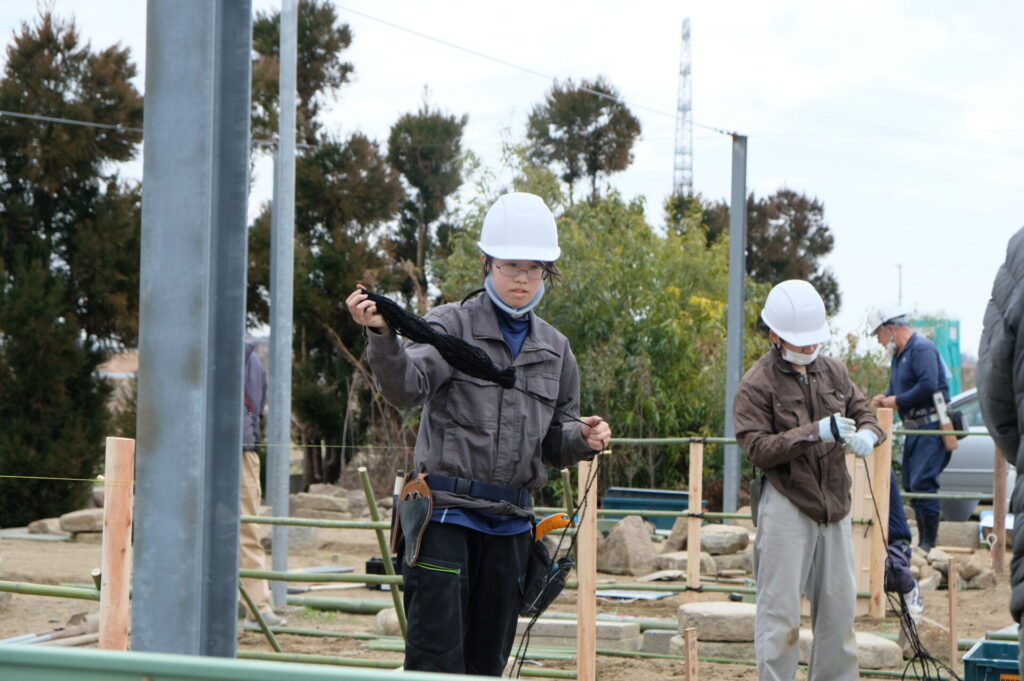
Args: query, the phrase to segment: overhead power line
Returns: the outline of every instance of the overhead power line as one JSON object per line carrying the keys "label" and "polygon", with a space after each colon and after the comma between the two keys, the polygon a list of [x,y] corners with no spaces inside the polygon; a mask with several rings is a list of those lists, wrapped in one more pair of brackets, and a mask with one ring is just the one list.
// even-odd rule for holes
{"label": "overhead power line", "polygon": [[[381,18],[377,17],[337,4],[337,8],[390,27],[474,56],[550,81],[557,81],[555,76],[478,51],[401,25]],[[601,98],[623,104],[628,105],[623,99],[589,88],[582,87],[578,89]],[[675,119],[677,114],[642,105],[632,104],[632,108],[643,110],[662,116]],[[736,134],[721,128],[692,121],[693,125],[707,129],[728,136]]]}
{"label": "overhead power line", "polygon": [[33,114],[0,110],[0,117],[9,116],[9,117],[27,119],[40,121],[66,124],[110,130],[121,132],[131,132],[142,134],[143,130],[140,128],[129,127],[118,124],[109,124],[69,119],[38,114]]}

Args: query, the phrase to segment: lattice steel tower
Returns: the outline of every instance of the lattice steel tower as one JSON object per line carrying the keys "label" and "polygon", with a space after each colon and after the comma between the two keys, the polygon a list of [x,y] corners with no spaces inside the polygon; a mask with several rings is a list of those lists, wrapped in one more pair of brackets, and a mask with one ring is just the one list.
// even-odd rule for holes
{"label": "lattice steel tower", "polygon": [[675,142],[673,185],[673,194],[689,196],[693,193],[692,183],[693,181],[692,112],[691,50],[690,45],[690,18],[684,18],[682,25],[682,41],[680,63]]}

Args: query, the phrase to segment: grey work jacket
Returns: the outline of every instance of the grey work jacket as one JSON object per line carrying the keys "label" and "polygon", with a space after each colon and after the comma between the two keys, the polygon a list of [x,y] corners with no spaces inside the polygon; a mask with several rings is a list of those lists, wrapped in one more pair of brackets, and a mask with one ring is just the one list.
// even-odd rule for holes
{"label": "grey work jacket", "polygon": [[[557,412],[553,408],[518,391],[472,377],[451,367],[431,345],[400,341],[393,330],[387,334],[368,333],[367,357],[382,396],[399,409],[424,405],[414,452],[414,469],[421,474],[439,474],[476,480],[513,488],[539,489],[548,481],[544,463],[562,468],[594,454],[581,435],[580,424]],[[437,329],[481,347],[498,366],[515,365],[517,386],[574,415],[579,415],[579,368],[564,335],[533,313],[530,331],[515,360],[501,333],[494,306],[485,293],[460,303],[442,305],[429,312],[425,318]],[[435,507],[464,507],[502,514],[514,514],[532,517],[532,512],[511,504],[434,491]]]}
{"label": "grey work jacket", "polygon": [[739,445],[753,464],[763,470],[768,481],[804,513],[820,524],[835,522],[845,517],[851,509],[851,480],[846,466],[845,447],[840,443],[820,440],[817,421],[836,412],[856,421],[857,427],[871,429],[881,444],[885,436],[861,392],[851,382],[844,364],[827,357],[819,357],[807,367],[806,378],[784,360],[776,348],[761,357],[742,379],[734,400],[734,424]]}

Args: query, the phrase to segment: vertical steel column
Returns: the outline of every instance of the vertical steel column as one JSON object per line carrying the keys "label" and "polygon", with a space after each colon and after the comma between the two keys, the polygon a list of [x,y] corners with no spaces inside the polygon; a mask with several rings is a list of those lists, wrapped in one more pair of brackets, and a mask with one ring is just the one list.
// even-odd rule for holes
{"label": "vertical steel column", "polygon": [[[279,140],[276,152],[272,217],[270,291],[271,297],[270,314],[271,334],[270,349],[268,442],[267,501],[273,508],[274,516],[285,517],[289,514],[290,443],[293,321],[295,157],[296,128],[297,0],[283,0],[280,25],[279,120]],[[288,539],[289,527],[275,524],[272,531],[272,568],[277,571],[287,571]],[[273,604],[284,607],[287,597],[287,585],[283,582],[271,582]]]}
{"label": "vertical steel column", "polygon": [[138,401],[136,519],[131,648],[141,651],[228,656],[235,655],[245,296],[246,232],[250,131],[251,0],[217,0],[199,3],[177,0],[149,0],[147,7],[146,100],[140,296],[140,356]]}
{"label": "vertical steel column", "polygon": [[[733,421],[732,408],[734,397],[743,373],[744,297],[746,234],[746,136],[732,134],[732,176],[729,233],[729,270],[727,328],[727,351],[725,413],[725,438],[735,438],[735,426]],[[725,445],[724,452],[723,507],[724,512],[734,512],[737,507],[739,488],[739,450],[737,445]]]}

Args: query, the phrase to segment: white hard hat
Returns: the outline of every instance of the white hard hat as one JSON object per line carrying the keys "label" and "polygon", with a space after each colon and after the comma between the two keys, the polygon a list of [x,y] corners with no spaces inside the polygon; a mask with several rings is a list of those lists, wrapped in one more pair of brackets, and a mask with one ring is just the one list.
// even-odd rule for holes
{"label": "white hard hat", "polygon": [[890,322],[894,322],[900,325],[907,325],[907,312],[901,305],[892,303],[887,303],[869,311],[868,316],[868,321],[869,333],[874,334],[882,326]]}
{"label": "white hard hat", "polygon": [[768,294],[761,316],[766,325],[786,342],[799,347],[824,343],[830,335],[826,319],[825,307],[822,298],[808,281],[794,279],[778,283]]}
{"label": "white hard hat", "polygon": [[486,254],[492,257],[509,260],[527,260],[549,262],[557,260],[560,255],[554,216],[540,197],[527,193],[516,192],[503,195],[493,204],[486,214],[478,246]]}

